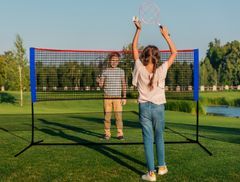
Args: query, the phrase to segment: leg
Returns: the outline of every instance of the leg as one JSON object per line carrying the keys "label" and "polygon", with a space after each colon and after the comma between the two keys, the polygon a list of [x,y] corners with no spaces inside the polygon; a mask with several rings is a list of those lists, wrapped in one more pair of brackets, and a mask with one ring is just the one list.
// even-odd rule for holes
{"label": "leg", "polygon": [[144,144],[145,156],[146,158],[148,171],[154,171],[154,160],[153,143],[153,130],[151,116],[150,104],[152,104],[148,102],[146,103],[140,103],[139,106],[139,117],[142,128],[143,140]]}
{"label": "leg", "polygon": [[111,121],[112,105],[112,100],[110,99],[104,99],[104,113],[105,117],[104,124],[105,135],[110,137],[111,135],[110,129],[111,127]]}
{"label": "leg", "polygon": [[154,127],[155,135],[156,148],[157,152],[158,166],[165,166],[165,156],[164,139],[164,133],[165,123],[164,106],[163,104],[159,105],[157,105],[153,104],[152,115],[153,119],[153,123]]}
{"label": "leg", "polygon": [[123,128],[122,113],[122,106],[121,101],[120,99],[116,99],[113,101],[113,105],[115,116],[116,122],[117,132],[117,136],[123,136]]}

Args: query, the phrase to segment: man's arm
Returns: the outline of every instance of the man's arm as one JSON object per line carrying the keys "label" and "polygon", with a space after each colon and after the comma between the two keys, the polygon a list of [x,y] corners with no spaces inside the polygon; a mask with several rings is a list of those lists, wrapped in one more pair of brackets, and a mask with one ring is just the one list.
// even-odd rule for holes
{"label": "man's arm", "polygon": [[126,103],[126,96],[127,86],[125,76],[123,76],[121,80],[122,84],[122,89],[123,95],[122,104],[125,105]]}
{"label": "man's arm", "polygon": [[100,76],[101,77],[97,77],[96,81],[101,89],[102,87],[103,89],[104,83],[104,77]]}

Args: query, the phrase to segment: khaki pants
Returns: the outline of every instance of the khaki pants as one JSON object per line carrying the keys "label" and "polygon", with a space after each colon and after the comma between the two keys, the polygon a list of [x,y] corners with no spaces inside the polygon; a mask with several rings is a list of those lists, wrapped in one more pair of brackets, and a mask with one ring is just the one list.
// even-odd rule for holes
{"label": "khaki pants", "polygon": [[121,99],[104,99],[104,110],[105,118],[104,123],[105,135],[110,136],[111,136],[111,130],[110,132],[111,124],[111,120],[112,108],[113,108],[116,121],[117,132],[117,136],[123,136],[123,130],[122,113],[122,106]]}

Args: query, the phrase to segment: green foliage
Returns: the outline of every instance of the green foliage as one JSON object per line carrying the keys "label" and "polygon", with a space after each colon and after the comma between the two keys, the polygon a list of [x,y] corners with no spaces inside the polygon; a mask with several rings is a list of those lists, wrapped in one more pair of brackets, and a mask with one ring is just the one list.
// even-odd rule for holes
{"label": "green foliage", "polygon": [[6,52],[2,55],[0,55],[0,86],[4,86],[5,90],[14,90],[18,89],[17,86],[19,85],[18,80],[18,72],[16,60],[14,58],[14,53],[10,51],[9,51],[7,52]]}
{"label": "green foliage", "polygon": [[9,103],[14,104],[16,102],[16,98],[12,95],[9,93],[8,93],[2,92],[4,93],[0,93],[0,103]]}
{"label": "green foliage", "polygon": [[201,64],[201,68],[200,72],[201,76],[201,84],[204,85],[208,86],[217,85],[240,85],[240,43],[239,41],[235,41],[229,42],[226,44],[222,46],[220,44],[220,40],[215,39],[214,42],[210,42],[209,44],[209,48],[207,52],[207,54],[204,60]]}
{"label": "green foliage", "polygon": [[135,88],[135,90],[128,92],[127,93],[127,98],[137,99],[139,95],[137,90]]}
{"label": "green foliage", "polygon": [[[2,55],[0,55],[0,87],[2,86],[7,90],[19,90],[21,84],[23,90],[29,90],[29,68],[28,61],[26,57],[26,53],[25,49],[23,45],[23,41],[19,35],[16,35],[16,40],[14,44],[15,46],[15,50],[13,51],[8,51],[6,52]],[[20,79],[19,71],[21,68],[21,76],[22,82],[20,83],[19,77]]]}
{"label": "green foliage", "polygon": [[229,92],[231,91],[226,92],[228,91],[224,92],[202,92],[200,98],[200,100],[203,105],[223,105],[239,107],[240,105],[240,93],[239,91]]}
{"label": "green foliage", "polygon": [[216,69],[215,71],[211,64],[209,58],[206,57],[204,61],[204,62],[201,63],[201,84],[207,86],[216,85],[217,83],[217,74]]}
{"label": "green foliage", "polygon": [[[176,111],[190,113],[194,114],[196,111],[196,103],[192,101],[176,100],[168,100],[165,106],[166,108],[166,110]],[[202,113],[204,113],[204,111],[202,107],[203,106],[198,107],[200,108],[199,112]]]}
{"label": "green foliage", "polygon": [[[29,74],[28,61],[26,57],[26,49],[24,48],[23,41],[19,34],[17,34],[16,37],[15,44],[14,42],[15,48],[14,55],[15,63],[17,67],[19,73],[19,69],[21,69],[21,79],[23,81],[19,81],[19,86],[21,86],[23,90],[24,90],[28,89],[29,85]],[[20,75],[18,75],[18,80],[20,76]]]}
{"label": "green foliage", "polygon": [[[209,48],[205,57],[200,66],[200,79],[201,85],[209,86],[216,85],[240,85],[240,41],[235,41],[229,42],[224,45],[221,45],[220,40],[216,39],[209,43]],[[38,87],[83,87],[89,86],[90,87],[97,87],[96,78],[101,72],[102,67],[104,67],[105,62],[98,64],[98,66],[83,64],[79,64],[75,62],[71,62],[60,65],[58,67],[49,65],[36,70]],[[19,79],[19,66],[22,70],[22,75],[23,89],[29,90],[29,68],[28,61],[26,57],[26,51],[23,45],[23,41],[19,35],[17,34],[15,44],[15,51],[9,51],[0,56],[0,87],[4,86],[5,90],[18,90],[20,86]],[[192,65],[185,62],[181,63],[175,63],[168,72],[165,84],[169,86],[169,90],[173,89],[177,86],[185,86],[192,85],[193,75],[192,77],[193,70]],[[132,51],[131,44],[123,47],[123,61],[118,65],[125,70],[126,79],[128,87],[132,86],[132,69],[133,67],[131,49]],[[141,51],[144,46],[139,46]],[[50,72],[51,76],[46,75]],[[36,65],[40,68],[42,65]],[[182,89],[187,90],[187,88],[180,88]]]}
{"label": "green foliage", "polygon": [[240,107],[240,97],[239,99],[235,99],[234,102],[234,106]]}
{"label": "green foliage", "polygon": [[169,89],[171,90],[173,89],[174,91],[176,86],[181,86],[181,90],[183,91],[188,89],[188,85],[189,86],[193,85],[193,66],[192,64],[187,62],[188,61],[184,61],[182,62],[178,62],[174,63],[168,71],[166,79],[166,85],[168,85]]}

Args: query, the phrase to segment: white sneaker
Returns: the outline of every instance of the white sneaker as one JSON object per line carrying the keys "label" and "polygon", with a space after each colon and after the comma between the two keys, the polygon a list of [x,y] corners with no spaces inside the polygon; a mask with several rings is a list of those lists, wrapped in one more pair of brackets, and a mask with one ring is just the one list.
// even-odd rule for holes
{"label": "white sneaker", "polygon": [[142,174],[142,179],[148,181],[156,181],[156,176],[154,172],[149,172],[147,173],[143,175]]}
{"label": "white sneaker", "polygon": [[167,173],[168,171],[167,167],[165,166],[159,166],[158,171],[158,175],[163,175]]}

